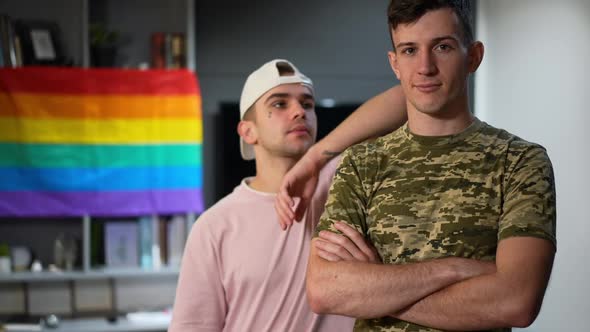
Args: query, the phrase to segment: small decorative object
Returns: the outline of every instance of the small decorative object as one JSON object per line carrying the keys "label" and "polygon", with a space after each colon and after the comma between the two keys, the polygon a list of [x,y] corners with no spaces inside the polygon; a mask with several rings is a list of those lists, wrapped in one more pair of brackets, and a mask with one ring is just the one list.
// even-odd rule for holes
{"label": "small decorative object", "polygon": [[17,272],[28,271],[31,263],[32,263],[33,255],[31,251],[28,247],[22,246],[14,246],[10,248],[13,271]]}
{"label": "small decorative object", "polygon": [[54,243],[54,257],[55,265],[60,269],[69,271],[73,270],[77,257],[78,246],[76,238],[70,234],[65,233],[61,233],[56,239]]}
{"label": "small decorative object", "polygon": [[10,249],[8,245],[3,243],[4,244],[0,244],[0,274],[3,273],[11,273],[11,266]]}
{"label": "small decorative object", "polygon": [[108,30],[104,24],[96,23],[90,25],[89,33],[91,53],[91,65],[94,67],[114,67],[116,62],[119,39],[119,32]]}
{"label": "small decorative object", "polygon": [[54,314],[50,314],[40,319],[40,324],[45,327],[51,329],[56,329],[58,328],[60,324],[60,320],[58,316]]}
{"label": "small decorative object", "polygon": [[37,258],[36,261],[35,259],[31,265],[31,272],[42,272],[43,270],[43,268],[41,263]]}

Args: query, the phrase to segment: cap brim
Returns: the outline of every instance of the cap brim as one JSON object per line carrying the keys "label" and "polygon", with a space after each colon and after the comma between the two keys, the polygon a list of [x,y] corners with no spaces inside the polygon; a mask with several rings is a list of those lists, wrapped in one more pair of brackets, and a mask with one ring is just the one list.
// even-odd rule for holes
{"label": "cap brim", "polygon": [[251,160],[255,159],[255,155],[253,146],[249,144],[247,144],[241,137],[240,140],[240,149],[242,157],[245,160]]}

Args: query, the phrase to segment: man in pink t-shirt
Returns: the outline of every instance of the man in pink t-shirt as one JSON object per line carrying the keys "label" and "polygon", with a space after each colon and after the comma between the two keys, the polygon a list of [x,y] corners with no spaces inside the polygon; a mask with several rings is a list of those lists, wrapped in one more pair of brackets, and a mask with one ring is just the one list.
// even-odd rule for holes
{"label": "man in pink t-shirt", "polygon": [[[222,199],[200,216],[191,231],[184,253],[170,332],[200,331],[351,331],[355,320],[343,316],[317,315],[310,310],[305,294],[305,273],[308,260],[311,238],[324,206],[330,184],[339,158],[334,158],[317,177],[318,185],[312,198],[304,204],[307,208],[301,223],[283,231],[274,208],[275,197],[284,175],[305,153],[315,142],[317,125],[316,121],[313,82],[288,61],[279,59],[266,63],[249,76],[244,86],[240,102],[240,122],[237,129],[240,136],[242,157],[247,160],[256,159],[256,176],[244,179],[231,194]],[[328,257],[335,260],[353,258],[373,262],[379,258],[359,234],[350,238],[356,247],[345,251],[335,246],[326,249]]]}

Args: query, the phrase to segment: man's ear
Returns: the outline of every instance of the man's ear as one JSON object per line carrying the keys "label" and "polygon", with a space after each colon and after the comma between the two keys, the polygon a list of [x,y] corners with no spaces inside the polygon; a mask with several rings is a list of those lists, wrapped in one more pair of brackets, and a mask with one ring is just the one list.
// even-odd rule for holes
{"label": "man's ear", "polygon": [[397,60],[397,56],[395,52],[396,51],[388,51],[388,53],[387,53],[390,65],[398,80],[400,80],[400,75],[399,68]]}
{"label": "man's ear", "polygon": [[243,120],[238,123],[237,129],[238,133],[243,140],[247,143],[252,145],[257,143],[257,136],[256,127],[254,123],[255,122],[244,120]]}
{"label": "man's ear", "polygon": [[483,43],[479,41],[475,41],[470,47],[468,51],[468,68],[470,73],[474,73],[477,70],[483,59],[484,53],[484,47]]}

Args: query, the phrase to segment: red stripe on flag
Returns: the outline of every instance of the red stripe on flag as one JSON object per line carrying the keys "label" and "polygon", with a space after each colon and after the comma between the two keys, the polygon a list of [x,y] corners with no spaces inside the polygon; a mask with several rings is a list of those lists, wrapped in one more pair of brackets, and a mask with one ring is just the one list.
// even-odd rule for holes
{"label": "red stripe on flag", "polygon": [[56,94],[91,94],[149,95],[200,95],[200,87],[194,74],[188,70],[144,70],[122,69],[91,69],[60,67],[25,67],[21,68],[11,69],[0,68],[0,91],[9,92]]}

